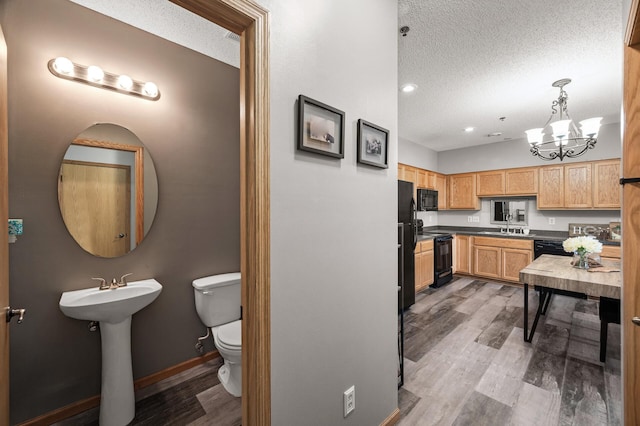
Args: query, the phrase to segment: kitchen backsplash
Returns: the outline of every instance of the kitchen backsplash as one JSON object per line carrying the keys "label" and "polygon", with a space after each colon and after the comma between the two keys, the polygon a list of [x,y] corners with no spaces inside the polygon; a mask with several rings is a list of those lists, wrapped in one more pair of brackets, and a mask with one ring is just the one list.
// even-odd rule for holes
{"label": "kitchen backsplash", "polygon": [[[536,210],[536,197],[527,197],[528,202],[528,225],[530,229],[559,231],[567,232],[570,224],[607,224],[611,222],[620,221],[620,210],[609,211],[593,210]],[[471,226],[496,228],[500,226],[490,223],[490,203],[488,199],[482,199],[480,211],[455,211],[447,210],[435,212],[418,212],[417,216],[424,221],[424,226]],[[472,222],[467,221],[471,216]]]}

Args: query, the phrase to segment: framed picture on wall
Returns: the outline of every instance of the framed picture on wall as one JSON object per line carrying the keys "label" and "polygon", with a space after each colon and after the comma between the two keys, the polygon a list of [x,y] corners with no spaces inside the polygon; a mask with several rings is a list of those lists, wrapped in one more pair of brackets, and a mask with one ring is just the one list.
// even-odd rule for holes
{"label": "framed picture on wall", "polygon": [[298,102],[298,132],[297,149],[338,158],[344,158],[344,126],[345,112],[320,102],[309,98],[303,95],[299,95]]}
{"label": "framed picture on wall", "polygon": [[388,168],[388,145],[389,131],[381,127],[359,118],[358,123],[358,145],[357,162],[381,168]]}

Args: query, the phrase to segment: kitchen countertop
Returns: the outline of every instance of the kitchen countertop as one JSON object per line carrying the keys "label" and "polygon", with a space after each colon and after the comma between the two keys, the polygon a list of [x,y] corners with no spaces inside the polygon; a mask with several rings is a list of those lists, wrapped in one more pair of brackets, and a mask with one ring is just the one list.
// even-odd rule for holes
{"label": "kitchen countertop", "polygon": [[[569,231],[559,231],[537,230],[530,230],[529,235],[517,234],[503,234],[499,232],[501,228],[471,227],[441,226],[436,227],[427,227],[423,228],[423,232],[428,232],[449,233],[453,235],[460,235],[479,236],[497,238],[524,239],[525,240],[548,240],[563,241],[569,237]],[[433,239],[433,235],[418,233],[418,241]],[[620,241],[601,241],[603,245],[620,246]]]}

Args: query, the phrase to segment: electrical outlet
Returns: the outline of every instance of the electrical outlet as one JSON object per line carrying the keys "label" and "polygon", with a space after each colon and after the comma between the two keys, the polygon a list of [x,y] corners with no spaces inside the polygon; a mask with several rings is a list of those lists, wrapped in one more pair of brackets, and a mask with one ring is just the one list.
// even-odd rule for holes
{"label": "electrical outlet", "polygon": [[346,417],[355,410],[355,386],[352,386],[346,390],[343,394],[344,410],[344,417]]}
{"label": "electrical outlet", "polygon": [[551,225],[555,225],[555,218],[548,218],[548,224]]}
{"label": "electrical outlet", "polygon": [[473,216],[473,222],[478,223],[479,223],[479,219],[481,219],[477,216]]}
{"label": "electrical outlet", "polygon": [[473,217],[472,216],[468,216],[468,221],[470,224],[473,220]]}

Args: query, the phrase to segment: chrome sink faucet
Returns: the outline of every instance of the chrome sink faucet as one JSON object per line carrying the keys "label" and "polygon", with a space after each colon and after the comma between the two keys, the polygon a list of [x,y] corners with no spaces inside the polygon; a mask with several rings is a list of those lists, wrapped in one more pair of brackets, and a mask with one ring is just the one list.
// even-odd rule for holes
{"label": "chrome sink faucet", "polygon": [[99,290],[114,290],[127,285],[126,277],[133,274],[129,272],[121,277],[119,283],[114,277],[109,285],[104,278],[96,278],[92,277],[91,279],[100,281]]}

